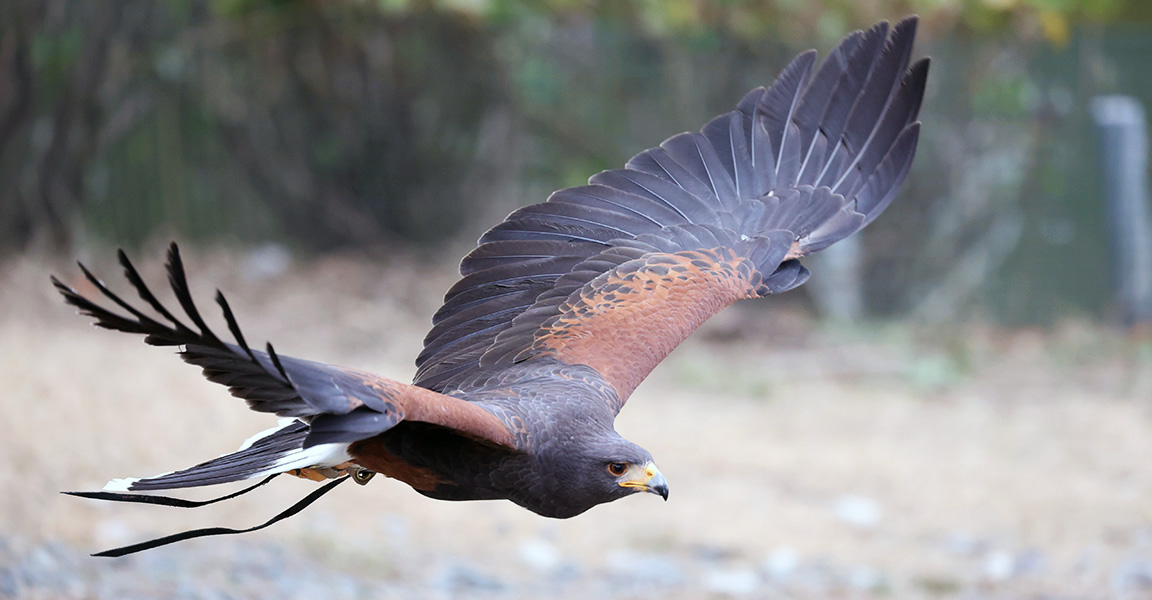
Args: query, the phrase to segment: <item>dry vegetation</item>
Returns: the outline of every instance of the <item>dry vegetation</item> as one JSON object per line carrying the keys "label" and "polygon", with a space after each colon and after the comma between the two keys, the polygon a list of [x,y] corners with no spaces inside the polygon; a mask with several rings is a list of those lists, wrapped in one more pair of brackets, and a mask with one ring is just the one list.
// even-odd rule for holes
{"label": "dry vegetation", "polygon": [[[779,597],[1148,598],[1152,586],[1152,346],[1095,328],[1071,324],[1055,332],[1003,332],[980,328],[927,333],[894,326],[864,330],[818,327],[786,302],[741,306],[720,316],[674,354],[632,398],[617,428],[653,452],[673,487],[668,504],[649,496],[616,502],[569,521],[544,520],[508,503],[443,503],[426,499],[395,482],[378,479],[365,488],[344,486],[297,517],[254,535],[193,541],[117,561],[86,558],[83,553],[188,528],[218,525],[241,527],[261,521],[312,489],[308,481],[280,481],[242,499],[196,511],[94,502],[58,495],[57,490],[97,488],[112,477],[167,471],[226,451],[269,423],[161,349],[143,347],[137,339],[90,328],[52,297],[46,273],[75,273],[64,261],[23,258],[0,265],[0,405],[1,410],[0,598],[290,598]],[[250,340],[270,338],[283,353],[368,368],[405,380],[438,296],[453,278],[448,257],[434,270],[401,256],[383,265],[344,257],[295,264],[288,273],[261,276],[256,254],[218,252],[187,256],[194,290],[207,307],[214,285],[227,291]],[[109,282],[116,277],[109,251],[91,261]],[[146,279],[163,281],[157,261],[142,261]]]}

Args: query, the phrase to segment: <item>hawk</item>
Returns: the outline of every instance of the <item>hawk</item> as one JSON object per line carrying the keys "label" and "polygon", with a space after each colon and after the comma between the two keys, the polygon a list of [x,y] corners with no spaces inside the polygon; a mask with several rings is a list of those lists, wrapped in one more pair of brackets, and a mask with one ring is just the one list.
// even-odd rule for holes
{"label": "hawk", "polygon": [[[614,431],[614,418],[646,375],[705,320],[736,301],[779,294],[803,284],[810,274],[799,260],[865,227],[891,203],[912,164],[921,124],[917,121],[930,61],[910,59],[918,19],[909,17],[891,27],[886,21],[846,36],[817,70],[815,50],[797,55],[770,87],[753,89],[729,112],[712,119],[699,132],[678,134],[630,159],[623,168],[597,173],[583,186],[556,191],[546,202],[521,208],[484,234],[460,265],[461,279],[448,290],[418,357],[412,385],[362,371],[279,355],[269,343],[261,350],[248,345],[224,296],[216,296],[232,341],[213,333],[193,302],[179,250],[170,246],[167,277],[183,315],[179,316],[159,301],[121,250],[119,257],[127,279],[152,316],[116,294],[83,266],[79,267],[107,300],[99,305],[53,277],[65,300],[104,328],[142,335],[149,345],[178,347],[180,356],[257,411],[282,416],[281,426],[254,436],[236,452],[182,470],[147,478],[112,480],[103,492],[76,492],[85,497],[189,506],[199,503],[133,492],[203,486],[287,473],[333,481],[261,527],[295,513],[339,481],[367,481],[375,472],[400,480],[427,497],[443,500],[506,499],[545,517],[571,518],[601,504],[646,491],[668,499],[668,485],[649,452]],[[213,527],[101,553],[116,556],[186,538],[239,531]]]}

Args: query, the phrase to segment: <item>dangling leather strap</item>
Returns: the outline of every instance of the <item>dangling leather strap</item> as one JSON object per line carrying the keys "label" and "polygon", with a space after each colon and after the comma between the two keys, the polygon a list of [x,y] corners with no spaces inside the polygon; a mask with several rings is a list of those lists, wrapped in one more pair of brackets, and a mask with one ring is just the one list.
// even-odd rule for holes
{"label": "dangling leather strap", "polygon": [[[209,536],[239,534],[257,531],[296,514],[341,483],[351,478],[349,475],[334,480],[314,491],[287,509],[260,525],[245,529],[236,529],[216,527],[192,530],[93,554],[94,557],[118,557],[190,539]],[[104,500],[148,503],[188,508],[193,508],[235,497],[265,484],[276,475],[272,475],[261,482],[235,493],[215,499],[201,502],[195,502],[169,497],[107,492],[63,492],[70,495]]]}

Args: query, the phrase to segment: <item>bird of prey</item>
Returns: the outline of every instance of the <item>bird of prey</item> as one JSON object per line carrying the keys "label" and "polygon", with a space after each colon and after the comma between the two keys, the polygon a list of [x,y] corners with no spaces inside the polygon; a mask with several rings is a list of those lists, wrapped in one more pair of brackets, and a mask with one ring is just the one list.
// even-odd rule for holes
{"label": "bird of prey", "polygon": [[[810,276],[799,260],[856,232],[877,217],[893,200],[912,163],[920,128],[917,117],[925,88],[929,59],[910,61],[917,22],[914,16],[890,26],[886,21],[846,36],[817,70],[815,50],[797,55],[769,88],[753,89],[729,112],[712,119],[697,133],[682,133],[634,156],[621,168],[598,173],[584,186],[555,191],[546,202],[521,208],[484,234],[460,265],[461,279],[448,290],[418,357],[412,385],[367,372],[294,358],[248,345],[223,295],[215,296],[233,341],[215,335],[194,305],[179,252],[174,244],[168,253],[168,280],[184,315],[177,316],[152,293],[122,251],[119,258],[130,285],[153,316],[121,298],[81,265],[84,274],[107,299],[102,306],[53,278],[64,299],[104,328],[142,335],[149,345],[178,347],[180,356],[258,411],[282,416],[281,426],[253,437],[238,451],[183,470],[146,478],[112,480],[103,492],[77,492],[78,496],[186,506],[191,501],[131,493],[208,485],[289,473],[319,479],[366,481],[374,472],[398,479],[428,497],[444,500],[506,499],[545,517],[570,518],[595,506],[644,491],[668,498],[668,485],[649,452],[614,431],[614,418],[647,374],[705,320],[736,301],[779,294],[803,284]],[[199,535],[238,532],[214,527],[102,553],[111,557]],[[319,495],[315,493],[266,524],[294,513]]]}

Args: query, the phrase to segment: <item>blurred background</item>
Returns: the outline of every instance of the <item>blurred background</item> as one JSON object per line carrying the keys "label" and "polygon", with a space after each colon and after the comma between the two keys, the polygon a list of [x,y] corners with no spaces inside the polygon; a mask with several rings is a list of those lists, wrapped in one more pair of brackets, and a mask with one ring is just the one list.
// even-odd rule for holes
{"label": "blurred background", "polygon": [[[1152,591],[1152,228],[1149,222],[1145,108],[1152,100],[1152,4],[1144,0],[692,0],[596,2],[577,0],[101,0],[0,0],[0,375],[4,375],[1,484],[0,598],[237,597],[730,597],[1150,597]],[[571,523],[548,522],[503,504],[451,505],[425,500],[390,482],[341,491],[283,526],[242,539],[203,540],[114,563],[85,558],[85,552],[189,527],[259,522],[310,488],[292,481],[262,501],[198,517],[151,507],[103,506],[54,495],[60,489],[100,487],[110,477],[172,470],[222,452],[267,424],[160,351],[87,327],[52,297],[47,273],[79,283],[70,261],[79,256],[113,281],[115,247],[125,247],[158,283],[163,244],[182,242],[194,289],[228,291],[250,338],[269,337],[285,353],[368,368],[406,381],[426,326],[461,257],[481,233],[517,206],[536,202],[729,109],[751,87],[767,85],[796,52],[815,46],[823,55],[849,30],[920,13],[917,55],[933,56],[917,159],[897,202],[861,235],[811,260],[812,283],[781,298],[737,307],[712,321],[659,369],[621,416],[620,431],[652,450],[673,485],[668,506],[621,501]],[[731,490],[732,477],[752,479],[749,490]]]}

